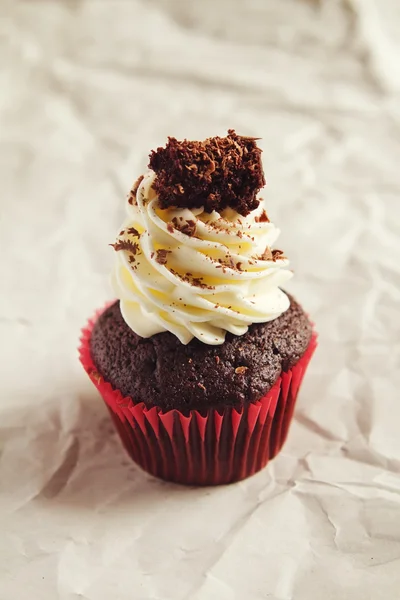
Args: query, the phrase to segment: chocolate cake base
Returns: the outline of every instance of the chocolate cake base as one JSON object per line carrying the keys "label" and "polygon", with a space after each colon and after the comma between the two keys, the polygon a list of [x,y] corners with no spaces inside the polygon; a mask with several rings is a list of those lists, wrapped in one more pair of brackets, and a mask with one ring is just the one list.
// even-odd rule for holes
{"label": "chocolate cake base", "polygon": [[99,373],[125,396],[129,396],[136,402],[143,402],[148,407],[157,406],[164,410],[176,409],[183,411],[194,409],[198,410],[228,406],[239,407],[262,398],[274,384],[281,372],[290,369],[304,353],[311,339],[312,327],[307,315],[296,301],[290,296],[290,308],[275,320],[265,323],[251,325],[247,333],[242,336],[227,335],[224,344],[217,346],[209,346],[195,339],[185,346],[172,334],[168,332],[158,334],[148,338],[142,338],[131,330],[122,317],[118,300],[103,312],[94,326],[90,342],[92,358]]}

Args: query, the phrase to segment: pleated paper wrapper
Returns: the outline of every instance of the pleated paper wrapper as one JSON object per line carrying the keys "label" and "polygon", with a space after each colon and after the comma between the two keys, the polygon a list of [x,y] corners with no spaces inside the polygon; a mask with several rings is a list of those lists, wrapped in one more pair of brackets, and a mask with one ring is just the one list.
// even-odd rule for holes
{"label": "pleated paper wrapper", "polygon": [[258,401],[250,403],[239,409],[231,407],[212,409],[205,411],[191,410],[185,414],[175,409],[165,412],[156,407],[147,408],[143,402],[137,403],[131,397],[125,397],[99,374],[93,362],[90,351],[90,338],[95,321],[103,311],[99,311],[83,330],[79,350],[81,363],[104,400],[124,446],[133,460],[146,471],[157,477],[178,483],[193,485],[214,485],[231,483],[253,475],[277,455],[286,440],[300,386],[310,360],[317,344],[317,336],[314,332],[306,352],[290,370],[283,372],[268,393]]}

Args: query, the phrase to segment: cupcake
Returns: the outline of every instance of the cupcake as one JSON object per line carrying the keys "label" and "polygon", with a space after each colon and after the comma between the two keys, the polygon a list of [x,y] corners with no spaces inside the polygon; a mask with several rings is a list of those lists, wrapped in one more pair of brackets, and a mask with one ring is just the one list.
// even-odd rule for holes
{"label": "cupcake", "polygon": [[179,483],[205,485],[231,483],[254,474],[278,453],[286,439],[301,381],[316,345],[316,335],[307,315],[295,299],[281,289],[292,275],[284,252],[273,247],[280,232],[269,219],[264,201],[257,195],[265,183],[260,151],[254,138],[240,136],[230,129],[227,136],[210,138],[203,142],[181,141],[169,137],[168,143],[150,154],[149,171],[137,180],[127,200],[127,217],[114,243],[115,261],[112,280],[117,300],[95,316],[83,331],[80,350],[81,362],[106,403],[122,441],[134,461],[153,475]]}

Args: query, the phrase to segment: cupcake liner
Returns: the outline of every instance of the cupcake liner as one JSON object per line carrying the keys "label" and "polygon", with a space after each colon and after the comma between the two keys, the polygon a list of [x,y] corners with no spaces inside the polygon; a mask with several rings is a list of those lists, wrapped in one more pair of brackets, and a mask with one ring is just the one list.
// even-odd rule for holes
{"label": "cupcake liner", "polygon": [[226,484],[246,478],[263,468],[279,451],[286,440],[299,389],[309,362],[317,345],[317,336],[314,332],[306,352],[290,370],[283,372],[268,393],[258,401],[250,403],[238,410],[232,407],[213,409],[206,411],[190,410],[187,415],[175,409],[165,412],[156,407],[147,408],[143,402],[137,403],[129,397],[125,397],[99,374],[92,360],[90,350],[90,336],[96,319],[103,311],[99,311],[83,330],[79,350],[81,363],[106,403],[123,445],[133,460],[146,471],[157,477],[182,484],[205,485]]}

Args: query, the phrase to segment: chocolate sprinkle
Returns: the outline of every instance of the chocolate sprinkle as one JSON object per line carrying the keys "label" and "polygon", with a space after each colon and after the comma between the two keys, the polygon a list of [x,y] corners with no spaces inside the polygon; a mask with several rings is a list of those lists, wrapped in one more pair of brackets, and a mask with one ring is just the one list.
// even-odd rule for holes
{"label": "chocolate sprinkle", "polygon": [[209,138],[202,142],[184,140],[179,141],[170,136],[165,148],[160,147],[150,154],[149,168],[153,169],[157,175],[153,186],[158,195],[161,208],[177,207],[182,208],[197,208],[204,207],[205,212],[219,211],[230,207],[245,216],[258,207],[257,193],[266,184],[261,162],[261,149],[257,147],[256,138],[240,136],[230,129],[227,136]]}

